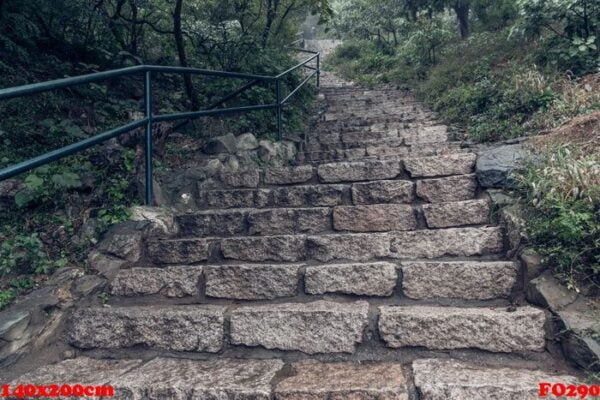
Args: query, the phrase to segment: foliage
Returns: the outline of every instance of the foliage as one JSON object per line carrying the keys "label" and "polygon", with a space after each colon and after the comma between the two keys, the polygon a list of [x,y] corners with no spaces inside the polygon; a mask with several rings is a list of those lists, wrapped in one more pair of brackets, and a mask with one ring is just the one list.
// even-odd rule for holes
{"label": "foliage", "polygon": [[18,235],[3,241],[0,247],[0,276],[10,273],[25,273],[46,274],[57,268],[64,266],[67,259],[61,258],[52,262],[43,247],[43,244],[36,233],[28,235]]}

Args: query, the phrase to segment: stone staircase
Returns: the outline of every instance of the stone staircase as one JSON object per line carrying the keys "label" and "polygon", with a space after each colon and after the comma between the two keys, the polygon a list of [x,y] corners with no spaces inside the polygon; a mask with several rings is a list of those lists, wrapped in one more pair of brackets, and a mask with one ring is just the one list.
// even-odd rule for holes
{"label": "stone staircase", "polygon": [[110,303],[80,305],[70,318],[64,339],[78,351],[78,357],[38,369],[18,378],[18,382],[39,383],[113,384],[118,399],[310,399],[538,399],[538,382],[576,382],[561,361],[546,351],[547,314],[522,301],[519,264],[507,259],[503,229],[491,223],[491,206],[486,194],[480,191],[473,173],[476,156],[461,147],[435,117],[405,91],[390,89],[364,89],[325,75],[322,91],[328,109],[308,138],[304,165],[238,172],[226,175],[227,188],[199,191],[203,210],[176,215],[179,232],[175,237],[155,237],[146,243],[145,263],[119,271],[110,284]]}

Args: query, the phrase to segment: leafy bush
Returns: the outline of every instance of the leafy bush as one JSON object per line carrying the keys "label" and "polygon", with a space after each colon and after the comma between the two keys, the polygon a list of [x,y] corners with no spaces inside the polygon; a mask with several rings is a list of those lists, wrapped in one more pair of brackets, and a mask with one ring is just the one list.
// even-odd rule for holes
{"label": "leafy bush", "polygon": [[4,240],[0,246],[0,276],[10,273],[25,273],[46,274],[57,268],[64,266],[67,260],[63,258],[53,261],[50,260],[45,250],[42,242],[36,233],[28,235],[17,235],[11,238]]}

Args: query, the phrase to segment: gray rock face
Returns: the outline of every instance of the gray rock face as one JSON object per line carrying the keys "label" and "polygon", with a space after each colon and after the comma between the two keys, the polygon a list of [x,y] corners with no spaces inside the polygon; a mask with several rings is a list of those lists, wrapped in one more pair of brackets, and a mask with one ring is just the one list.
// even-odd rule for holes
{"label": "gray rock face", "polygon": [[118,296],[130,296],[160,294],[170,297],[175,297],[194,296],[199,294],[199,283],[202,272],[202,267],[186,266],[177,267],[157,268],[138,268],[124,269],[119,271],[111,284],[111,294]]}
{"label": "gray rock face", "polygon": [[415,185],[412,181],[398,180],[383,180],[363,183],[356,183],[352,185],[352,195],[353,203],[357,205],[362,204],[402,203],[411,203],[414,199]]}
{"label": "gray rock face", "polygon": [[220,174],[220,179],[222,183],[228,187],[235,188],[254,188],[258,187],[260,180],[260,173],[258,169],[249,169],[242,171],[228,172],[222,171]]}
{"label": "gray rock face", "polygon": [[295,186],[276,188],[272,190],[273,197],[273,201],[272,205],[278,207],[297,207],[308,206],[312,207],[333,206],[341,204],[344,192],[348,189],[343,185],[306,185],[304,186]]}
{"label": "gray rock face", "polygon": [[152,348],[181,351],[218,352],[223,345],[224,307],[212,306],[158,306],[136,307],[98,308],[77,309],[72,316],[68,333],[68,342],[77,347],[86,349],[95,348],[124,348],[142,345]]}
{"label": "gray rock face", "polygon": [[232,236],[230,235],[245,233],[246,229],[245,222],[246,212],[239,210],[209,210],[200,212],[177,215],[175,218],[180,230],[181,235],[186,236]]}
{"label": "gray rock face", "polygon": [[[504,368],[492,368],[456,360],[422,359],[413,361],[412,368],[416,387],[421,395],[421,400],[462,400],[466,399],[475,400],[501,399],[506,400],[540,399],[540,382],[546,382],[572,384],[577,384],[578,380],[571,376],[561,376],[551,375],[543,371],[535,370]],[[553,397],[550,392],[548,397]]]}
{"label": "gray rock face", "polygon": [[20,339],[24,334],[31,320],[31,312],[24,310],[19,311],[7,312],[0,314],[0,338],[2,341],[11,342]]}
{"label": "gray rock face", "polygon": [[526,289],[527,300],[534,304],[550,309],[555,312],[561,310],[576,300],[579,295],[574,291],[570,290],[559,282],[552,274],[552,272],[548,270],[530,282]]}
{"label": "gray rock face", "polygon": [[305,258],[306,249],[305,251],[306,237],[303,235],[284,235],[280,236],[256,237],[229,238],[221,241],[221,250],[225,259],[230,259],[244,261],[299,261]]}
{"label": "gray rock face", "polygon": [[416,158],[411,158],[404,160],[404,166],[413,178],[418,177],[431,177],[453,175],[462,175],[472,173],[476,159],[476,155],[471,153],[460,153],[448,155]]}
{"label": "gray rock face", "polygon": [[339,260],[364,261],[376,258],[386,257],[389,253],[389,238],[386,233],[374,233],[372,234],[345,234],[312,236],[308,236],[307,241],[307,246],[308,256],[317,260],[325,262],[332,260]]}
{"label": "gray rock face", "polygon": [[142,233],[133,223],[126,223],[117,225],[110,229],[105,235],[102,241],[98,246],[99,250],[122,259],[132,262],[138,261],[141,255],[142,243]]}
{"label": "gray rock face", "polygon": [[514,183],[510,178],[511,173],[523,166],[523,161],[527,158],[528,154],[522,144],[515,144],[496,147],[480,152],[478,155],[476,170],[477,178],[481,186],[485,188],[514,188]]}
{"label": "gray rock face", "polygon": [[209,253],[209,241],[204,239],[176,239],[174,240],[159,240],[149,241],[147,245],[148,255],[151,260],[156,263],[175,264],[195,263],[207,260]]}
{"label": "gray rock face", "polygon": [[406,383],[401,364],[387,363],[314,363],[306,362],[292,365],[294,375],[283,380],[275,388],[275,400],[338,399],[367,400],[408,400],[408,393]]}
{"label": "gray rock face", "polygon": [[110,278],[114,277],[120,268],[128,262],[116,257],[105,254],[96,250],[92,250],[88,255],[88,262],[92,271],[96,271],[103,276]]}
{"label": "gray rock face", "polygon": [[333,224],[335,230],[346,231],[371,232],[397,230],[413,230],[417,228],[417,223],[415,210],[410,205],[392,204],[380,204],[378,205],[344,206],[335,207],[333,213]]}
{"label": "gray rock face", "polygon": [[343,352],[350,353],[354,352],[356,344],[362,342],[363,332],[367,324],[368,302],[358,302],[345,304],[323,301],[318,301],[310,303],[303,304],[291,303],[239,308],[231,312],[231,343],[249,346],[262,346],[268,349],[297,350],[310,354]]}
{"label": "gray rock face", "polygon": [[443,178],[427,179],[417,181],[416,188],[417,195],[427,202],[433,203],[459,201],[472,199],[475,195],[477,187],[477,183],[475,179],[475,175],[462,175]]}
{"label": "gray rock face", "polygon": [[389,147],[391,146],[367,146],[366,151],[367,156],[380,156],[384,157],[389,156],[405,156],[409,154],[409,147],[403,146]]}
{"label": "gray rock face", "polygon": [[501,230],[495,226],[491,228],[454,228],[435,230],[424,230],[404,232],[392,232],[388,233],[390,240],[390,251],[389,256],[395,258],[433,258],[447,256],[469,256],[499,253],[503,248],[503,244]]}
{"label": "gray rock face", "polygon": [[500,297],[507,297],[511,292],[516,282],[518,270],[515,264],[511,262],[408,262],[402,263],[402,287],[405,295],[414,299],[443,298],[451,298],[481,300],[492,299]]}
{"label": "gray rock face", "polygon": [[208,154],[231,153],[236,153],[236,136],[230,133],[225,135],[213,138],[209,141],[205,147],[204,151]]}
{"label": "gray rock face", "polygon": [[239,151],[248,151],[257,149],[259,146],[258,142],[255,136],[251,133],[247,133],[241,135],[236,138],[237,142],[236,149]]}
{"label": "gray rock face", "polygon": [[395,161],[359,161],[355,162],[342,162],[327,164],[320,164],[317,171],[319,177],[322,182],[344,182],[389,179],[397,177],[402,172],[401,167],[399,162]]}
{"label": "gray rock face", "polygon": [[154,237],[172,235],[177,233],[178,229],[177,225],[175,224],[173,212],[169,209],[159,207],[141,206],[135,206],[131,208],[131,215],[130,219],[133,221],[146,221],[150,223],[150,227],[147,232]]}
{"label": "gray rock face", "polygon": [[266,169],[264,179],[266,184],[280,185],[284,184],[303,183],[312,179],[313,175],[313,167],[310,165],[303,165],[301,166],[274,168]]}
{"label": "gray rock face", "polygon": [[528,282],[537,277],[543,272],[546,267],[542,261],[542,257],[533,249],[529,248],[525,248],[519,256],[519,260],[520,260],[523,266],[525,275],[525,282]]}
{"label": "gray rock face", "polygon": [[200,206],[207,208],[251,208],[256,207],[261,208],[267,206],[270,201],[270,191],[265,189],[231,189],[227,190],[216,190],[200,191]]}
{"label": "gray rock face", "polygon": [[545,315],[543,311],[530,307],[522,307],[513,312],[507,312],[505,308],[466,308],[419,306],[400,307],[390,306],[380,306],[379,330],[381,336],[388,346],[393,348],[421,346],[430,349],[444,349],[477,348],[494,352],[543,351],[545,345],[544,332]]}
{"label": "gray rock face", "polygon": [[441,228],[457,226],[485,224],[489,222],[490,208],[490,204],[486,199],[480,200],[472,200],[443,203],[426,204],[422,207],[428,227],[433,228]]}
{"label": "gray rock face", "polygon": [[380,262],[379,263],[359,264],[341,264],[310,266],[306,268],[305,277],[305,289],[307,293],[313,294],[340,293],[373,296],[391,296],[397,283],[397,274],[395,264]]}
{"label": "gray rock face", "polygon": [[299,272],[301,265],[229,265],[205,266],[206,295],[211,297],[249,300],[270,299],[295,296],[298,290]]}
{"label": "gray rock face", "polygon": [[285,208],[281,209],[273,209],[259,210],[250,212],[248,217],[249,229],[249,234],[275,235],[278,234],[303,233],[319,233],[331,229],[331,212],[329,208]]}
{"label": "gray rock face", "polygon": [[597,310],[590,309],[586,312],[566,311],[557,312],[562,323],[563,333],[561,339],[561,344],[564,354],[582,368],[592,371],[600,372],[600,312]]}

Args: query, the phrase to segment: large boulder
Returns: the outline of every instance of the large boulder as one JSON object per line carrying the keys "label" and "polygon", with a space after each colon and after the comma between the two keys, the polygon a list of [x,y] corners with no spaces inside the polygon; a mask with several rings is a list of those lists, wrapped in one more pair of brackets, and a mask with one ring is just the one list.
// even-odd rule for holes
{"label": "large boulder", "polygon": [[511,176],[514,171],[520,169],[528,155],[527,151],[523,144],[510,144],[486,149],[479,152],[476,165],[476,173],[480,185],[485,188],[513,188],[515,183]]}
{"label": "large boulder", "polygon": [[230,133],[225,135],[216,137],[210,139],[204,149],[205,153],[209,154],[230,153],[236,153],[237,140],[234,134]]}
{"label": "large boulder", "polygon": [[259,147],[259,143],[254,135],[250,133],[240,135],[237,139],[237,151],[248,151],[257,149]]}
{"label": "large boulder", "polygon": [[561,343],[565,355],[581,367],[588,370],[596,371],[600,371],[600,311],[590,309],[585,312],[569,311],[563,311],[558,313],[560,319],[563,325]]}

